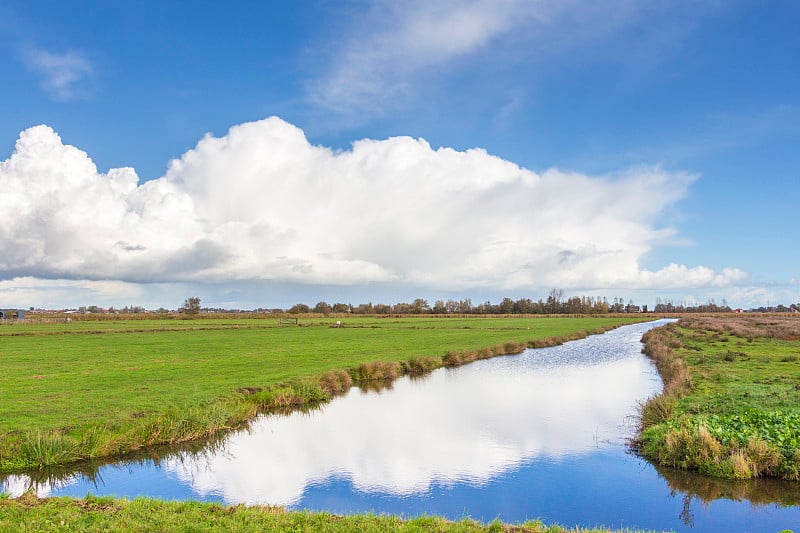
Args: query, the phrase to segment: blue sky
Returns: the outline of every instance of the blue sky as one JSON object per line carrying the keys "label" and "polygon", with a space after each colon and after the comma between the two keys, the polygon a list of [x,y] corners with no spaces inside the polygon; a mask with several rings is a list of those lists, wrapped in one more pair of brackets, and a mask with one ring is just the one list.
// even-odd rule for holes
{"label": "blue sky", "polygon": [[800,196],[800,7],[794,2],[647,2],[630,0],[542,2],[476,1],[199,3],[9,2],[0,5],[0,162],[0,205],[8,215],[0,224],[0,304],[21,306],[140,305],[174,307],[195,293],[208,305],[274,307],[321,300],[390,302],[408,299],[542,297],[555,285],[571,294],[606,295],[652,304],[656,297],[692,301],[726,298],[731,305],[752,306],[800,301],[797,207]]}

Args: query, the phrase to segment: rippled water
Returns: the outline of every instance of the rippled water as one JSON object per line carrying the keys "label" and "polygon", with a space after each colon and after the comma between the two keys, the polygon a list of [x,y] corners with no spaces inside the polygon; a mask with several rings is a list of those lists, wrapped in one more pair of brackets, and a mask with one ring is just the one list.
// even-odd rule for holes
{"label": "rippled water", "polygon": [[267,504],[342,513],[372,511],[406,515],[437,514],[457,519],[466,516],[488,521],[498,517],[512,523],[534,518],[557,523],[697,531],[773,531],[800,525],[799,485],[769,481],[730,483],[668,470],[661,474],[651,465],[628,452],[626,441],[634,433],[637,402],[659,391],[661,384],[653,365],[640,353],[642,333],[659,323],[633,325],[560,346],[477,362],[457,369],[441,369],[422,379],[400,378],[389,391],[367,393],[355,388],[314,413],[262,417],[245,430],[204,449],[171,453],[159,460],[145,459],[86,469],[84,474],[65,473],[36,483],[29,476],[12,476],[3,481],[5,490],[15,495],[33,484],[41,495],[71,495],[100,494]]}

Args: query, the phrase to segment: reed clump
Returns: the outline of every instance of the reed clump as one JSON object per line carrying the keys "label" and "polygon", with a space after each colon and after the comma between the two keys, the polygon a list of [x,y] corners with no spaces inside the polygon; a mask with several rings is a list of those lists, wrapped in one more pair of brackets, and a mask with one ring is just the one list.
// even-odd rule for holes
{"label": "reed clump", "polygon": [[536,349],[541,348],[545,348],[563,344],[563,342],[553,337],[542,339],[536,339],[529,342],[528,347]]}
{"label": "reed clump", "polygon": [[150,414],[133,420],[129,425],[107,433],[110,438],[102,438],[96,445],[100,456],[122,454],[130,450],[136,450],[162,444],[176,444],[208,438],[219,432],[232,429],[236,422],[232,403],[218,403],[217,402],[180,409],[172,408],[157,414]]}
{"label": "reed clump", "polygon": [[710,464],[718,462],[722,455],[722,445],[702,426],[695,429],[684,427],[680,427],[668,430],[655,447],[646,450],[656,458],[659,464],[684,469],[702,470]]}
{"label": "reed clump", "polygon": [[527,347],[527,343],[515,342],[508,342],[503,345],[504,350],[504,354],[508,355],[509,354],[518,354],[523,352]]}
{"label": "reed clump", "polygon": [[49,432],[36,432],[24,435],[19,450],[20,456],[25,463],[48,466],[73,462],[80,459],[79,447],[80,443],[73,437],[57,431]]}
{"label": "reed clump", "polygon": [[771,453],[767,453],[766,457],[759,457],[751,455],[751,450],[747,448],[743,449],[737,448],[731,450],[720,460],[714,463],[709,463],[699,470],[716,477],[739,480],[746,480],[762,476],[767,476],[776,477],[776,467],[778,466],[780,453],[777,458]]}
{"label": "reed clump", "polygon": [[343,394],[352,387],[353,383],[352,378],[348,372],[343,370],[334,370],[324,373],[319,379],[320,386],[327,396],[330,398]]}
{"label": "reed clump", "polygon": [[433,356],[425,357],[421,356],[412,358],[402,363],[404,373],[411,376],[421,376],[429,373],[438,368],[443,367],[443,358]]}
{"label": "reed clump", "polygon": [[460,351],[458,352],[449,352],[444,355],[442,359],[444,366],[450,368],[460,366],[474,361],[478,359],[478,354],[474,351]]}
{"label": "reed clump", "polygon": [[672,418],[676,401],[676,396],[672,394],[658,394],[648,399],[640,405],[641,423],[643,429],[663,423]]}
{"label": "reed clump", "polygon": [[403,368],[401,364],[397,362],[377,361],[360,364],[355,371],[356,377],[355,381],[359,382],[370,381],[393,381],[402,375]]}
{"label": "reed clump", "polygon": [[254,405],[256,413],[287,413],[297,409],[302,409],[319,405],[330,400],[330,396],[326,393],[320,385],[312,382],[296,381],[267,388],[245,399]]}
{"label": "reed clump", "polygon": [[774,474],[781,463],[783,458],[779,450],[773,448],[765,441],[757,437],[749,439],[747,445],[743,451],[743,455],[747,459],[748,465],[753,477],[758,477],[762,475]]}

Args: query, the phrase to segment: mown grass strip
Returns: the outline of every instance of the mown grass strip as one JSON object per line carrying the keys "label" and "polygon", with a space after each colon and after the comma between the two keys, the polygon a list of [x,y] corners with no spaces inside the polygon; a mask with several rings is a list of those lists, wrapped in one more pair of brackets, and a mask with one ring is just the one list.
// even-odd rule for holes
{"label": "mown grass strip", "polygon": [[468,519],[453,521],[431,516],[406,519],[398,516],[366,514],[340,516],[321,512],[291,512],[279,507],[253,506],[225,506],[218,504],[195,502],[171,502],[142,498],[132,500],[94,497],[90,496],[82,499],[60,498],[40,499],[30,493],[15,499],[0,498],[0,532],[77,531],[148,531],[220,532],[243,531],[309,532],[408,532],[475,533],[492,532],[537,533],[612,533],[608,528],[581,529],[576,527],[568,529],[557,525],[548,526],[537,520],[518,525],[504,524],[498,521],[487,524]]}
{"label": "mown grass strip", "polygon": [[642,431],[640,435],[641,453],[660,465],[695,470],[712,476],[735,479],[748,479],[761,476],[800,481],[800,357],[800,319],[769,317],[715,317],[682,319],[679,323],[652,330],[645,335],[645,352],[654,359],[665,383],[664,392],[642,405]]}
{"label": "mown grass strip", "polygon": [[488,357],[521,352],[524,348],[555,345],[647,318],[517,318],[506,319],[359,319],[338,328],[319,320],[306,327],[275,327],[267,325],[239,328],[241,321],[219,321],[216,329],[159,330],[165,324],[146,325],[153,330],[119,333],[130,325],[107,323],[109,332],[65,335],[16,336],[3,338],[0,353],[4,371],[0,378],[0,470],[8,472],[123,454],[153,446],[206,439],[240,426],[262,412],[283,412],[316,406],[347,390],[350,386],[379,387],[403,374],[419,375],[442,366],[452,367]]}

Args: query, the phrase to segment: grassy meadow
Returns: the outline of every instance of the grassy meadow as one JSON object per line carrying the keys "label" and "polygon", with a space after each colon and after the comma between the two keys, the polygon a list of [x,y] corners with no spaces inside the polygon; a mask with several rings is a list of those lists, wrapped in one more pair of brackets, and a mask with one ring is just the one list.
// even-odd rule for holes
{"label": "grassy meadow", "polygon": [[[456,366],[478,359],[523,351],[527,347],[548,346],[647,318],[642,316],[573,318],[517,316],[484,318],[398,318],[394,317],[300,318],[300,326],[278,326],[278,318],[213,317],[184,320],[117,320],[8,324],[0,326],[0,470],[5,472],[123,454],[150,446],[204,439],[240,425],[260,412],[288,410],[318,405],[356,385],[369,386],[407,374],[420,374],[442,366]],[[345,327],[331,327],[340,319]]]}
{"label": "grassy meadow", "polygon": [[437,517],[424,517],[405,519],[396,516],[363,514],[340,516],[327,513],[289,512],[279,507],[245,506],[226,507],[218,504],[194,502],[169,502],[143,498],[132,500],[90,497],[82,499],[58,498],[39,499],[29,493],[17,499],[0,499],[0,532],[24,532],[61,530],[74,531],[159,531],[212,532],[246,531],[337,532],[395,532],[486,533],[499,532],[532,533],[612,533],[608,528],[565,528],[555,525],[548,526],[539,521],[532,521],[519,525],[507,525],[496,521],[487,525],[471,520],[450,521]]}
{"label": "grassy meadow", "polygon": [[720,317],[684,318],[678,323],[650,331],[645,335],[646,351],[656,362],[665,384],[664,392],[647,402],[642,409],[641,449],[643,454],[660,465],[695,470],[712,476],[736,479],[747,479],[762,476],[798,481],[800,477],[800,319],[791,317],[748,316],[742,317]]}

